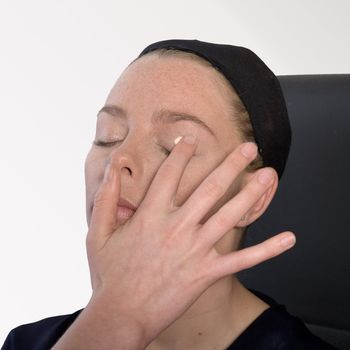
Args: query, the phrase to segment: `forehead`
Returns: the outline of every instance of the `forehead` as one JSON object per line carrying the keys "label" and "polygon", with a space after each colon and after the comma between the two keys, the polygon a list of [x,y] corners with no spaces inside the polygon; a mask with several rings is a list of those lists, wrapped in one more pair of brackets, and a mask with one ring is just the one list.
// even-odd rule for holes
{"label": "forehead", "polygon": [[107,99],[107,103],[118,102],[131,105],[142,106],[143,110],[150,108],[181,108],[183,112],[194,113],[198,113],[228,115],[230,105],[229,101],[234,93],[233,90],[226,86],[224,80],[214,68],[210,66],[205,66],[199,62],[186,58],[173,56],[167,57],[162,57],[153,54],[142,57],[134,62],[125,70],[117,81]]}

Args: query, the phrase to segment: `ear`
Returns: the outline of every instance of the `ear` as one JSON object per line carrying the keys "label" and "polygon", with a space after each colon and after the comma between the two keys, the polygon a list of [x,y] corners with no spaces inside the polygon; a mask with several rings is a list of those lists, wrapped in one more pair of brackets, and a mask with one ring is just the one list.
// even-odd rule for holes
{"label": "ear", "polygon": [[[249,210],[241,219],[236,225],[237,228],[242,228],[247,226],[251,224],[255,221],[260,217],[261,217],[268,207],[272,200],[277,190],[278,186],[278,175],[276,171],[271,168],[273,171],[273,179],[271,183],[268,188],[262,196]],[[242,188],[249,182],[253,180],[254,177],[258,175],[259,170],[255,170],[257,171],[247,173],[244,177],[243,184]]]}

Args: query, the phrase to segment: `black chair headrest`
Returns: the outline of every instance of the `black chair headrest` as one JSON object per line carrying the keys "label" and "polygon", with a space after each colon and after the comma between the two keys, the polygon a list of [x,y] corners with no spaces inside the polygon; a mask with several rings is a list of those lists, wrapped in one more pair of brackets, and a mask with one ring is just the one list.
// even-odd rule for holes
{"label": "black chair headrest", "polygon": [[295,247],[283,255],[238,275],[245,286],[265,292],[281,303],[286,305],[289,312],[299,317],[319,336],[342,349],[350,349],[350,74],[337,74],[335,75],[309,75],[279,76],[286,100],[292,128],[292,144],[288,163],[277,194],[270,207],[263,217],[249,228],[246,241],[246,246],[257,243],[280,231],[291,230],[296,233],[297,243]]}

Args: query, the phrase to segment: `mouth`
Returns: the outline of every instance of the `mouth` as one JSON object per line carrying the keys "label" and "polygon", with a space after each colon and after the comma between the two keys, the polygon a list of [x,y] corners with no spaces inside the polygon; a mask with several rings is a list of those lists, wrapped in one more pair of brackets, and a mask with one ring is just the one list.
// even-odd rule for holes
{"label": "mouth", "polygon": [[124,198],[120,198],[118,202],[117,211],[117,216],[119,220],[123,220],[128,219],[133,216],[137,208],[131,203],[125,199]]}
{"label": "mouth", "polygon": [[128,219],[134,215],[135,211],[129,208],[123,206],[119,206],[118,204],[117,209],[117,216],[119,220],[123,220]]}
{"label": "mouth", "polygon": [[[131,217],[133,216],[137,209],[137,207],[132,204],[132,203],[121,197],[118,202],[117,207],[116,214],[119,221],[120,222],[125,221]],[[92,203],[90,208],[90,212],[94,211],[93,210],[93,203]]]}
{"label": "mouth", "polygon": [[120,197],[118,202],[118,206],[128,208],[134,211],[136,211],[137,208],[132,203],[125,199],[121,197]]}

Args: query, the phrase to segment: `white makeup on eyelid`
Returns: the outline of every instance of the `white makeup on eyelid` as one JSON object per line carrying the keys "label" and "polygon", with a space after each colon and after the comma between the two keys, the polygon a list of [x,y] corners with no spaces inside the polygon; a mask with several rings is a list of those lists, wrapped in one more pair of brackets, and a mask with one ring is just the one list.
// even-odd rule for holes
{"label": "white makeup on eyelid", "polygon": [[174,143],[175,144],[176,144],[180,141],[183,136],[177,136],[179,137],[175,138]]}

